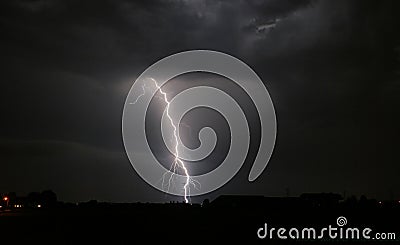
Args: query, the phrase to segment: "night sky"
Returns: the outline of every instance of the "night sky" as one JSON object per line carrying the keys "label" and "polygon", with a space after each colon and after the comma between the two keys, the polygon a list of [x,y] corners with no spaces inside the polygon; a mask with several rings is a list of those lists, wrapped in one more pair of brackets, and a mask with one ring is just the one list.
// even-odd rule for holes
{"label": "night sky", "polygon": [[161,58],[184,50],[205,49],[221,51],[241,59],[255,70],[267,87],[274,103],[278,125],[277,140],[274,153],[264,173],[253,184],[247,181],[249,164],[231,181],[216,192],[192,199],[198,201],[224,194],[266,195],[270,196],[297,195],[306,192],[336,192],[387,199],[400,197],[400,157],[399,149],[400,101],[400,1],[292,1],[288,0],[216,1],[201,0],[185,1],[80,1],[20,0],[16,1],[2,1],[0,5],[1,118],[0,123],[0,192],[14,191],[22,195],[32,191],[53,189],[63,201],[84,201],[92,199],[117,202],[163,202],[182,199],[167,195],[152,188],[137,175],[126,156],[121,135],[122,110],[129,90],[137,77],[149,66]]}

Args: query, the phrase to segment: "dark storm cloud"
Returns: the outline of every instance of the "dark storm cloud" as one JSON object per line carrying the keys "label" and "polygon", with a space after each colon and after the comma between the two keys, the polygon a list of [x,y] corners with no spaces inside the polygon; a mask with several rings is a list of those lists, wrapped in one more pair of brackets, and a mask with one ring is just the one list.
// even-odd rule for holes
{"label": "dark storm cloud", "polygon": [[[28,173],[39,174],[49,187],[57,186],[56,191],[69,200],[90,198],[124,200],[148,200],[154,197],[144,194],[152,190],[135,175],[123,153],[120,131],[122,109],[125,97],[134,79],[148,66],[157,60],[173,53],[190,49],[211,49],[226,52],[243,60],[253,67],[266,83],[276,107],[279,127],[277,147],[272,160],[261,180],[248,186],[244,184],[247,175],[244,171],[220,192],[271,194],[282,194],[287,187],[293,189],[293,193],[309,191],[343,191],[384,196],[397,184],[393,173],[398,172],[394,133],[398,131],[399,85],[399,3],[395,1],[259,1],[54,1],[2,1],[0,9],[0,27],[3,33],[0,41],[2,94],[0,101],[2,116],[0,124],[1,142],[7,151],[2,151],[2,166],[6,166],[4,174],[16,177],[0,182],[0,191],[16,189],[31,192]],[[66,174],[61,171],[52,171],[56,168],[84,169],[74,178],[71,171],[62,183],[58,181]],[[115,171],[108,179],[120,178],[118,183],[112,182],[106,189],[103,174],[110,171]],[[79,186],[90,175],[92,188],[86,189]],[[28,163],[33,160],[47,164],[37,169]],[[119,190],[121,195],[113,196],[109,193]],[[375,188],[365,187],[372,181]],[[73,156],[72,162],[65,160]]]}
{"label": "dark storm cloud", "polygon": [[[197,1],[193,2],[177,1],[158,1],[126,2],[101,1],[101,3],[70,1],[13,1],[2,8],[1,23],[4,35],[2,43],[3,66],[7,67],[4,76],[9,80],[7,88],[8,94],[13,94],[14,106],[5,108],[11,114],[18,114],[22,111],[30,111],[35,114],[19,122],[18,117],[8,119],[6,123],[20,126],[6,132],[10,135],[28,134],[20,129],[27,127],[26,120],[34,128],[28,135],[43,137],[69,138],[68,140],[83,140],[98,143],[98,129],[104,134],[108,132],[101,129],[110,125],[109,119],[119,117],[124,96],[135,77],[145,68],[157,59],[178,51],[197,48],[208,48],[220,50],[239,55],[242,44],[246,43],[247,33],[241,28],[254,19],[261,19],[269,15],[273,18],[286,15],[302,4],[279,4],[275,1],[260,2],[256,1],[250,5],[244,2],[218,1]],[[265,16],[259,13],[264,9],[270,9]],[[116,142],[118,137],[109,135]],[[46,116],[51,111],[53,117]],[[69,123],[68,127],[61,126]],[[118,130],[115,126],[111,130]]]}

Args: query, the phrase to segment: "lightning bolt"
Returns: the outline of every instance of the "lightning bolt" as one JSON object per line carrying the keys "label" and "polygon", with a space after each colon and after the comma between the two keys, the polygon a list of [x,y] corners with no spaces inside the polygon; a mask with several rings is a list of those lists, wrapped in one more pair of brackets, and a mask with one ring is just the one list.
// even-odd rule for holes
{"label": "lightning bolt", "polygon": [[[166,172],[163,176],[163,181],[162,186],[164,186],[164,180],[167,173],[171,173],[168,183],[168,190],[169,190],[174,175],[176,171],[177,167],[179,167],[183,170],[185,177],[185,183],[183,188],[184,190],[184,197],[185,203],[189,203],[190,189],[191,182],[196,187],[195,183],[191,178],[189,174],[188,170],[184,163],[181,159],[179,155],[179,143],[177,131],[177,127],[174,122],[169,112],[170,106],[170,102],[167,97],[167,93],[163,91],[154,78],[149,78],[154,84],[157,90],[159,90],[162,96],[162,98],[166,104],[166,115],[168,118],[173,129],[174,146],[174,150],[173,154],[174,156],[174,160],[172,165],[168,172]],[[142,86],[142,93],[138,96],[134,102],[130,102],[129,104],[136,104],[142,96],[144,96],[146,92],[146,87],[144,83]]]}
{"label": "lightning bolt", "polygon": [[146,91],[145,90],[146,88],[144,83],[142,86],[142,93],[138,96],[134,102],[130,102],[129,104],[133,104],[132,105],[137,103],[139,99],[143,96],[144,96]]}

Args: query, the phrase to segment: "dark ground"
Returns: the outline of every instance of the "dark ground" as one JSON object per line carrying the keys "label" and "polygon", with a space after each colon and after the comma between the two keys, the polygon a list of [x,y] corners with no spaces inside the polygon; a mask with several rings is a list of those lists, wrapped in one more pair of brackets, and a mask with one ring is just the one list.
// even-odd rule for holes
{"label": "dark ground", "polygon": [[[0,228],[1,244],[93,244],[98,243],[105,244],[136,244],[143,241],[153,244],[157,242],[164,244],[196,244],[200,243],[271,244],[321,244],[399,244],[400,230],[400,204],[394,202],[381,204],[372,202],[358,203],[344,203],[332,205],[300,202],[296,199],[257,199],[258,197],[240,199],[229,197],[224,200],[219,199],[207,205],[174,203],[168,204],[125,204],[87,203],[76,206],[5,211],[0,212]],[[274,227],[298,228],[311,227],[316,229],[321,227],[336,226],[336,219],[340,216],[345,216],[348,221],[347,227],[363,228],[368,227],[372,229],[371,235],[377,232],[396,232],[397,241],[356,241],[332,240],[318,241],[296,240],[286,241],[278,240],[276,236],[273,241],[267,238],[262,240],[257,237],[257,230],[267,222],[269,226]]]}

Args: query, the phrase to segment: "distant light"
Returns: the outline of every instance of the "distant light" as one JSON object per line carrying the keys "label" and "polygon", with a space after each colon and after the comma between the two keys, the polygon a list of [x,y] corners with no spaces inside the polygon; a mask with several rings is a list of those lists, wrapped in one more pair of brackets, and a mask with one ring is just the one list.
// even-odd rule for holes
{"label": "distant light", "polygon": [[8,197],[4,197],[3,200],[6,201],[8,200]]}
{"label": "distant light", "polygon": [[380,202],[379,200],[379,204],[382,204],[381,200]]}
{"label": "distant light", "polygon": [[0,206],[1,209],[3,207],[1,206]]}
{"label": "distant light", "polygon": [[39,208],[41,208],[41,205],[39,204],[36,206]]}

